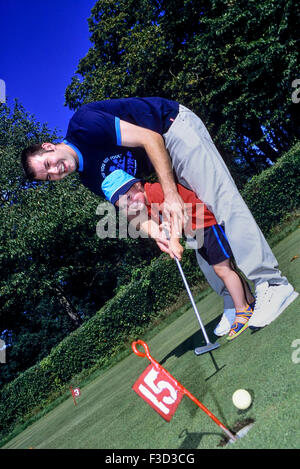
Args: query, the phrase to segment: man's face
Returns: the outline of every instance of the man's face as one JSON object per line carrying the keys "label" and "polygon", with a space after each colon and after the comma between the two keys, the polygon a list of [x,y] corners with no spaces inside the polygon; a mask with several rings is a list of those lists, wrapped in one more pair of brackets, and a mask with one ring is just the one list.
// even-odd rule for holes
{"label": "man's face", "polygon": [[139,182],[137,182],[128,190],[126,194],[122,195],[116,203],[116,204],[121,210],[125,210],[129,214],[133,214],[144,209],[146,204],[146,200],[145,195],[142,184]]}
{"label": "man's face", "polygon": [[30,158],[30,164],[35,174],[35,179],[42,180],[49,180],[53,181],[62,179],[77,169],[77,162],[76,157],[72,153],[72,149],[70,149],[64,145],[56,145],[49,143],[44,143],[42,146],[46,152],[41,155],[37,155]]}

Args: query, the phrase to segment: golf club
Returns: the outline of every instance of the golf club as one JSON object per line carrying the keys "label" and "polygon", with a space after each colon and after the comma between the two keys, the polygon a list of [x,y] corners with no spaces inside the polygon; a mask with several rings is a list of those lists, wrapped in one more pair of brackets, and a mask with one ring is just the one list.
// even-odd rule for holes
{"label": "golf club", "polygon": [[[195,348],[194,352],[197,356],[208,352],[211,352],[219,347],[221,345],[218,343],[211,343],[207,335],[206,331],[195,302],[189,286],[184,273],[180,262],[178,258],[174,256],[176,263],[186,289],[194,311],[198,321],[204,337],[206,344],[205,346]],[[168,240],[170,239],[168,231],[164,225],[164,230]],[[159,214],[160,220],[163,224],[163,220],[161,214]]]}

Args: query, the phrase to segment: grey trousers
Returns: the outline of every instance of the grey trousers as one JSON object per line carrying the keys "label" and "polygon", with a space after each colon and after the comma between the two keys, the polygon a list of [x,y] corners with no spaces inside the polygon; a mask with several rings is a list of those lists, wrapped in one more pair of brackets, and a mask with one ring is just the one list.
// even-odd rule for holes
{"label": "grey trousers", "polygon": [[[172,162],[172,166],[179,182],[196,193],[199,199],[203,201],[215,216],[218,223],[224,226],[237,266],[244,273],[248,280],[253,281],[255,286],[267,280],[271,284],[288,284],[287,278],[283,277],[278,269],[278,263],[249,209],[241,196],[233,179],[227,167],[218,151],[201,119],[188,109],[180,105],[178,115],[169,129],[163,136]],[[214,271],[196,251],[198,264],[212,287],[217,293],[223,296],[227,307],[231,307],[232,301],[223,283]]]}

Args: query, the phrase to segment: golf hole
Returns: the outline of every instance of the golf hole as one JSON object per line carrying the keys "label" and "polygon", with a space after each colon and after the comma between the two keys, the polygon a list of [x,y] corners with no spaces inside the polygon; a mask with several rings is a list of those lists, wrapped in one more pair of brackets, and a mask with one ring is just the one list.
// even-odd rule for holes
{"label": "golf hole", "polygon": [[[254,424],[255,420],[250,418],[242,420],[238,420],[235,424],[232,429],[232,432],[237,435],[242,429],[249,426],[249,429]],[[229,438],[225,436],[222,438],[217,446],[219,447],[223,447],[227,445],[229,442]],[[241,439],[244,436],[244,435],[241,435]]]}

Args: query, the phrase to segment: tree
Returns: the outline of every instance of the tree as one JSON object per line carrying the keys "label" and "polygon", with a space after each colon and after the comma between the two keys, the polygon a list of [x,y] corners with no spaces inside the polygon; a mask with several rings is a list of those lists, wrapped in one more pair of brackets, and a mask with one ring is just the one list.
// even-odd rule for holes
{"label": "tree", "polygon": [[224,149],[224,153],[233,152],[237,159],[244,159],[250,169],[256,173],[265,168],[291,146],[295,138],[300,138],[299,123],[299,113],[291,98],[292,92],[291,86],[299,63],[299,13],[299,1],[236,1],[212,0],[210,12],[202,17],[202,33],[194,37],[185,52],[183,59],[183,69],[178,78],[173,80],[173,86],[182,97],[188,94],[192,97],[191,105],[208,118],[211,133],[215,136],[217,143]]}
{"label": "tree", "polygon": [[78,108],[81,104],[95,100],[132,96],[158,95],[178,100],[195,111],[203,118],[224,158],[236,175],[240,186],[250,177],[267,167],[292,145],[294,139],[300,136],[298,107],[292,101],[292,83],[296,77],[299,60],[299,0],[263,0],[259,3],[255,0],[209,0],[200,2],[196,0],[128,0],[102,0],[95,3],[89,23],[93,46],[79,64],[77,71],[66,91],[66,102],[72,110]]}
{"label": "tree", "polygon": [[59,183],[39,182],[29,183],[24,180],[19,160],[22,148],[36,141],[59,141],[57,135],[36,121],[33,116],[29,116],[21,105],[17,103],[12,111],[5,105],[0,106],[0,209],[1,219],[0,242],[0,335],[8,346],[5,373],[1,374],[0,385],[47,354],[55,344],[95,313],[115,292],[119,285],[129,280],[132,266],[150,260],[155,250],[150,242],[143,251],[138,240],[110,238],[100,240],[96,234],[96,225],[99,220],[95,210],[102,199],[86,190],[75,173]]}

